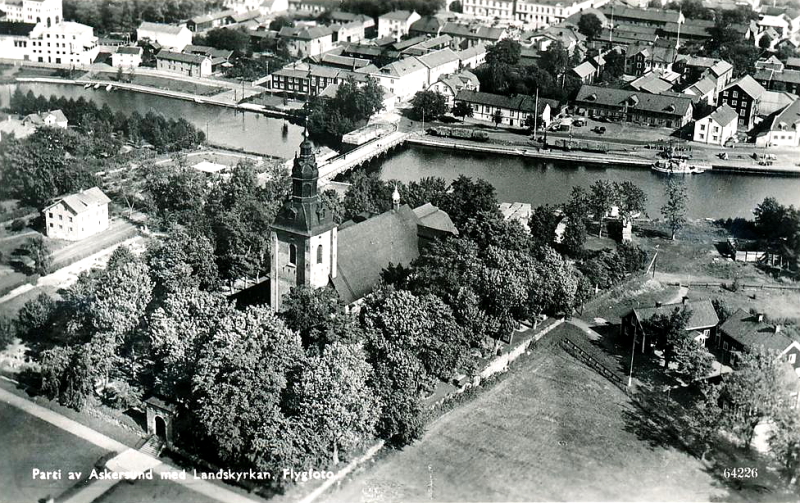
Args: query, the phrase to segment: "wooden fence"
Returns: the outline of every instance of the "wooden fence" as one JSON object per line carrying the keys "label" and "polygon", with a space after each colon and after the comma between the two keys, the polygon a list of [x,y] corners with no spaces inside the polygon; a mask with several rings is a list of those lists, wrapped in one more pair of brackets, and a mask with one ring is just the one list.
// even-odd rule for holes
{"label": "wooden fence", "polygon": [[[800,286],[781,285],[773,284],[749,284],[739,283],[737,286],[742,289],[763,290],[775,290],[800,291]],[[685,283],[675,282],[665,283],[669,286],[700,287],[710,288],[708,287],[726,287],[730,285],[730,283],[718,282],[687,282]]]}

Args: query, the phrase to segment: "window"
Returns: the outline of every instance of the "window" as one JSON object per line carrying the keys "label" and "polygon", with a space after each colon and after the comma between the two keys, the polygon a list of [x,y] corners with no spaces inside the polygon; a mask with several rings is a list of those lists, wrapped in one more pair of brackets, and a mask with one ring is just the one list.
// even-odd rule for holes
{"label": "window", "polygon": [[796,361],[796,356],[798,356],[794,353],[793,353],[788,356],[788,361],[790,364],[794,364]]}
{"label": "window", "polygon": [[705,124],[701,124],[700,127],[700,131],[705,131],[706,127],[706,125]]}
{"label": "window", "polygon": [[53,218],[53,213],[51,212],[49,212],[49,218]]}
{"label": "window", "polygon": [[322,245],[318,245],[317,250],[317,264],[321,264],[323,261],[323,247]]}
{"label": "window", "polygon": [[296,245],[290,243],[289,248],[289,263],[292,265],[297,265],[297,249]]}
{"label": "window", "polygon": [[726,351],[728,351],[729,347],[728,342],[724,342],[723,345],[723,349]]}
{"label": "window", "polygon": [[59,215],[59,220],[63,220],[63,215]]}
{"label": "window", "polygon": [[53,228],[54,226],[55,225],[51,222],[49,225],[49,227]]}

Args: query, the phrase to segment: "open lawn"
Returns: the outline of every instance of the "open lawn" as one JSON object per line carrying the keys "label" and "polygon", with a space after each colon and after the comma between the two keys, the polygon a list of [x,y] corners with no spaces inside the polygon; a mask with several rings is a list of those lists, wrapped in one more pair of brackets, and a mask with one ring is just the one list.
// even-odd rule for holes
{"label": "open lawn", "polygon": [[455,409],[432,424],[423,439],[401,451],[392,452],[322,499],[329,501],[353,502],[362,501],[732,501],[740,500],[696,459],[672,447],[652,444],[642,432],[642,412],[631,404],[627,396],[609,382],[555,346],[521,362],[503,381],[474,400]]}
{"label": "open lawn", "polygon": [[[68,480],[67,471],[81,471],[85,478],[95,463],[107,452],[99,447],[5,403],[0,403],[0,453],[0,501],[9,503],[26,502],[35,502],[48,496],[56,497],[76,482]],[[31,472],[35,468],[45,471],[62,470],[63,479],[59,480],[34,480]]]}

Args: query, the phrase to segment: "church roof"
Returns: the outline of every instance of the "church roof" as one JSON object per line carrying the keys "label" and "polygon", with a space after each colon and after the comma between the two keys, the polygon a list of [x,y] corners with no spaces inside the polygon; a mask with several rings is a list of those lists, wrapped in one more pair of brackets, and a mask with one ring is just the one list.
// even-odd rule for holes
{"label": "church roof", "polygon": [[345,304],[353,303],[368,294],[380,278],[381,271],[391,263],[407,266],[419,256],[418,237],[418,225],[420,221],[414,211],[406,204],[395,210],[389,211],[354,225],[339,229],[338,236],[337,275],[332,281],[335,289]]}

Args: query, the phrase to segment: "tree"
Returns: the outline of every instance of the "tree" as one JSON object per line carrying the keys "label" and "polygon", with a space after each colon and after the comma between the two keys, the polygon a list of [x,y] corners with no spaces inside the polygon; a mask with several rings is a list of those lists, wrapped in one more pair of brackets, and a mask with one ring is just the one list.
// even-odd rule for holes
{"label": "tree", "polygon": [[151,240],[144,258],[148,265],[150,274],[157,287],[160,296],[165,292],[174,292],[180,289],[190,287],[205,290],[214,290],[219,284],[218,267],[214,260],[215,254],[214,247],[208,237],[201,235],[191,236],[184,228],[173,226],[164,240]]}
{"label": "tree", "polygon": [[773,454],[780,464],[784,475],[790,486],[797,484],[800,473],[800,418],[796,413],[796,409],[792,409],[788,408],[781,408],[774,418],[774,424],[769,441]]}
{"label": "tree", "polygon": [[766,34],[763,34],[758,43],[758,47],[762,49],[769,49],[772,43],[772,41],[770,37]]}
{"label": "tree", "polygon": [[282,15],[276,17],[270,22],[269,27],[269,31],[280,31],[284,27],[293,27],[293,22],[291,18]]}
{"label": "tree", "polygon": [[758,347],[751,351],[737,353],[736,371],[723,375],[722,381],[721,398],[728,406],[723,411],[721,421],[740,441],[749,450],[756,428],[763,420],[779,417],[788,404],[788,395],[782,380],[783,367],[777,353]]}
{"label": "tree", "polygon": [[661,213],[667,221],[671,230],[671,239],[675,240],[677,231],[681,229],[686,220],[687,204],[687,193],[685,185],[674,176],[669,178],[665,189],[666,201],[661,209]]}
{"label": "tree", "polygon": [[455,103],[452,109],[452,114],[457,117],[461,117],[463,123],[466,117],[473,117],[474,112],[473,107],[469,104],[463,101],[459,101]]}
{"label": "tree", "polygon": [[0,351],[2,351],[9,345],[13,342],[16,337],[17,328],[15,323],[7,317],[3,316],[0,319]]}
{"label": "tree", "polygon": [[40,234],[27,241],[23,248],[25,253],[34,261],[34,267],[36,274],[43,275],[49,274],[52,264],[51,247]]}
{"label": "tree", "polygon": [[550,205],[534,207],[529,217],[528,224],[532,240],[532,246],[536,247],[545,246],[551,246],[554,242],[556,229],[561,219],[556,208]]}
{"label": "tree", "polygon": [[333,464],[338,464],[340,448],[346,450],[372,435],[380,412],[380,403],[368,383],[373,380],[371,366],[367,363],[365,353],[360,345],[335,342],[325,347],[320,356],[312,357],[306,360],[300,380],[295,389],[295,406],[304,420],[319,430],[324,443],[331,447]]}
{"label": "tree", "polygon": [[338,140],[344,134],[365,124],[372,115],[383,109],[383,91],[375,79],[370,77],[363,85],[357,84],[354,79],[350,77],[340,84],[335,96],[328,98],[315,98],[310,103],[308,121],[309,132],[313,135],[332,136]]}
{"label": "tree", "polygon": [[502,112],[500,109],[496,109],[492,116],[492,120],[495,125],[496,129],[500,123],[502,123],[504,117]]}
{"label": "tree", "polygon": [[686,327],[691,315],[691,310],[676,308],[668,313],[657,313],[644,322],[645,331],[652,339],[656,346],[664,351],[665,368],[669,370],[671,362],[677,361],[679,373],[688,375],[693,379],[704,377],[708,373],[699,375],[693,373],[697,368],[693,367],[694,363],[691,355],[699,350],[699,346],[686,334]]}
{"label": "tree", "polygon": [[578,25],[579,32],[587,36],[590,41],[596,39],[601,34],[603,27],[602,23],[596,15],[590,13],[584,14],[579,18]]}
{"label": "tree", "polygon": [[522,47],[518,41],[510,39],[503,39],[488,48],[486,54],[486,63],[491,66],[494,65],[499,65],[518,66]]}
{"label": "tree", "polygon": [[647,194],[640,188],[632,182],[628,181],[622,182],[613,182],[613,190],[615,197],[614,203],[618,207],[620,216],[622,217],[623,224],[632,223],[633,216],[646,210]]}
{"label": "tree", "polygon": [[584,253],[584,247],[587,237],[587,233],[586,226],[583,219],[568,217],[561,243],[564,252],[569,256],[575,258],[581,258]]}
{"label": "tree", "polygon": [[245,32],[237,29],[223,28],[215,28],[208,31],[205,35],[205,44],[217,49],[233,51],[237,56],[247,54],[250,36]]}
{"label": "tree", "polygon": [[434,121],[448,112],[446,97],[437,91],[420,91],[416,93],[411,102],[412,108],[412,117],[416,120],[427,120]]}
{"label": "tree", "polygon": [[546,50],[542,52],[539,64],[540,68],[550,73],[556,77],[561,77],[566,71],[567,66],[569,62],[569,53],[560,41],[555,42],[550,44]]}
{"label": "tree", "polygon": [[288,330],[268,307],[250,308],[245,311],[229,311],[226,317],[215,323],[211,342],[200,355],[192,381],[192,413],[197,431],[196,437],[206,439],[203,444],[209,454],[235,467],[253,466],[260,470],[274,471],[297,455],[296,448],[285,434],[288,421],[284,399],[287,393],[291,376],[298,375],[302,368],[303,354],[299,337]]}
{"label": "tree", "polygon": [[603,220],[611,211],[613,205],[617,199],[614,184],[605,180],[597,180],[590,188],[591,191],[589,199],[590,207],[595,219],[599,224],[598,236],[602,237]]}
{"label": "tree", "polygon": [[304,347],[315,346],[319,351],[323,350],[330,341],[325,340],[327,329],[336,317],[346,317],[344,306],[335,290],[331,288],[317,288],[302,286],[292,288],[282,301],[282,311],[280,315],[289,329],[297,331],[301,337]]}
{"label": "tree", "polygon": [[345,219],[350,219],[364,212],[379,214],[389,210],[391,207],[391,194],[393,189],[387,184],[374,175],[358,172],[353,177],[350,186],[345,194],[343,202],[345,213]]}
{"label": "tree", "polygon": [[461,174],[450,186],[451,191],[442,197],[440,206],[450,217],[459,230],[469,218],[481,212],[499,213],[495,188],[489,183],[481,179],[474,180]]}
{"label": "tree", "polygon": [[124,75],[122,66],[119,66],[117,69],[116,76],[116,80],[121,83]]}
{"label": "tree", "polygon": [[611,50],[603,56],[606,63],[603,72],[603,81],[610,82],[620,78],[624,74],[625,64],[625,58],[624,54],[616,50]]}
{"label": "tree", "polygon": [[720,406],[720,402],[721,386],[705,384],[701,386],[701,399],[691,408],[686,416],[691,429],[694,431],[696,441],[702,449],[702,454],[701,458],[705,460],[707,454],[713,445],[720,428],[720,418],[724,410]]}

